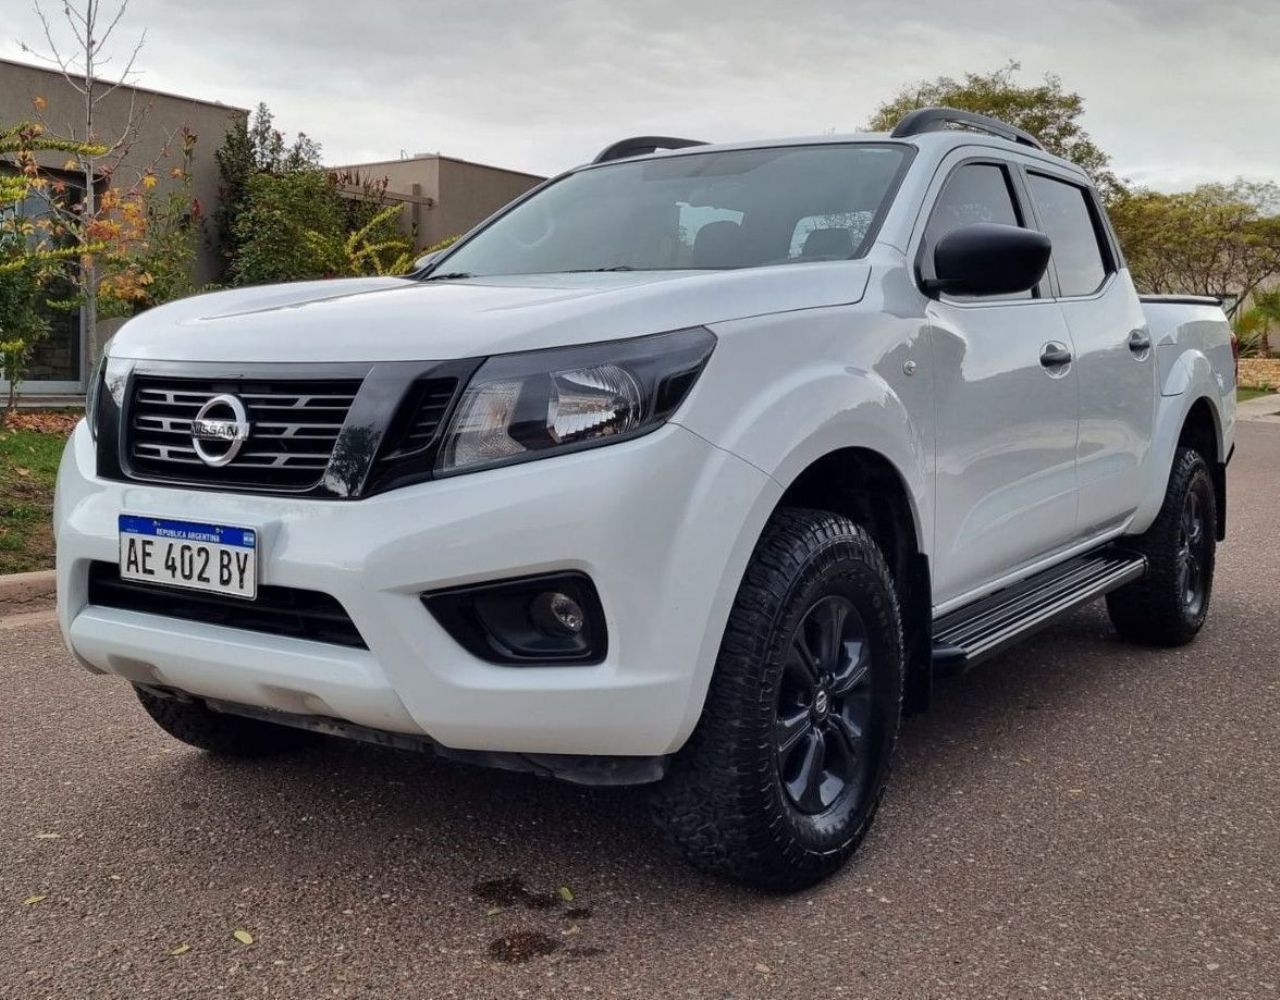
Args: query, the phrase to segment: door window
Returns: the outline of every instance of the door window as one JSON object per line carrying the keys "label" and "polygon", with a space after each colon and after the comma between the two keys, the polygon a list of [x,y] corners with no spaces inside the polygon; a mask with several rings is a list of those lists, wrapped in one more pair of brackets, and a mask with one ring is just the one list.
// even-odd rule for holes
{"label": "door window", "polygon": [[1107,276],[1108,268],[1100,236],[1100,229],[1091,198],[1084,188],[1037,173],[1028,173],[1028,184],[1039,218],[1052,243],[1052,261],[1056,271],[1062,296],[1088,295],[1098,290]]}
{"label": "door window", "polygon": [[[952,231],[973,223],[993,223],[1021,226],[1022,220],[1014,198],[1007,171],[1001,166],[989,163],[969,163],[956,168],[949,177],[936,202],[925,230],[923,267],[927,274],[931,272],[933,251],[938,241]],[[983,301],[998,298],[1022,299],[1031,297],[1031,290],[1010,296],[984,297]]]}

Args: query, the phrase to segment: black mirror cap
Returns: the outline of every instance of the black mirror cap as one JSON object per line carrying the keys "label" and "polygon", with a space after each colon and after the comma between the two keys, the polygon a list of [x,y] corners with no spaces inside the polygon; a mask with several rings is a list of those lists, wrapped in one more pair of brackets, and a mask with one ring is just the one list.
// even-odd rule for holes
{"label": "black mirror cap", "polygon": [[927,292],[977,296],[1014,294],[1032,289],[1039,283],[1047,268],[1051,250],[1051,242],[1048,236],[1035,230],[997,223],[973,223],[954,230],[940,239],[934,250],[934,278],[924,280],[924,286]]}

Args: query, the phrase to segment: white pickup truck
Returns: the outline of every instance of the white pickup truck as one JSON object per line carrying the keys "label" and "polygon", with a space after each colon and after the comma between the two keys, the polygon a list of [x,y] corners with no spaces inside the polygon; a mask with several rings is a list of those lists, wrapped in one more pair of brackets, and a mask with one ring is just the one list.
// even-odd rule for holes
{"label": "white pickup truck", "polygon": [[1188,643],[1206,620],[1236,412],[1233,341],[1215,300],[1139,300],[1098,196],[1083,172],[1008,125],[948,108],[911,113],[891,133],[716,145],[653,137],[622,141],[515,202],[410,275],[221,291],[160,307],[130,321],[112,342],[60,469],[56,508],[60,624],[81,666],[131,682],[152,718],[175,737],[217,754],[268,755],[329,733],[592,784],[653,783],[657,819],[694,865],[754,885],[791,889],[832,873],[862,841],[884,793],[902,712],[925,709],[936,672],[965,668],[1085,602],[1104,596],[1117,631],[1138,643]]}

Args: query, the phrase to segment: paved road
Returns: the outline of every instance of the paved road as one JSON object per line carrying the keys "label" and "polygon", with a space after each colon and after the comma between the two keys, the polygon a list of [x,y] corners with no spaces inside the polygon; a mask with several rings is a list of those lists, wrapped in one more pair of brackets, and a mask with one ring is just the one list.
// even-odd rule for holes
{"label": "paved road", "polygon": [[1084,610],[1027,646],[943,686],[935,711],[906,724],[896,780],[876,828],[854,864],[824,887],[786,899],[758,895],[701,879],[668,856],[646,829],[641,792],[594,792],[334,742],[309,756],[263,764],[214,762],[161,736],[121,686],[72,671],[46,615],[0,623],[0,997],[389,997],[805,997],[1265,998],[1280,995],[1280,564],[1273,508],[1280,481],[1280,428],[1243,425],[1232,475],[1233,511],[1209,625],[1195,646],[1171,653],[1132,649],[1113,639],[1100,607]]}

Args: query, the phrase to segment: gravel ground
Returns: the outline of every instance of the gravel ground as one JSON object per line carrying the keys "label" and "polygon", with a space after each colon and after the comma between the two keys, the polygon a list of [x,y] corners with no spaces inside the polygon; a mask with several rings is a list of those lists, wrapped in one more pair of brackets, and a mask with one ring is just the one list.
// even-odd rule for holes
{"label": "gravel ground", "polygon": [[702,879],[662,850],[646,824],[641,791],[596,792],[336,742],[306,755],[268,763],[216,762],[169,740],[148,722],[126,687],[72,669],[47,612],[0,621],[0,998],[388,997],[806,997],[1266,998],[1280,994],[1280,596],[1275,502],[1280,481],[1280,429],[1244,424],[1231,474],[1232,521],[1207,630],[1189,649],[1157,652],[1131,648],[1113,638],[1101,606],[1089,608],[965,677],[943,682],[932,713],[906,722],[896,777],[876,827],[854,863],[824,886],[792,897],[763,896]]}

